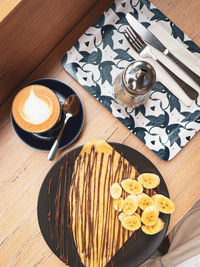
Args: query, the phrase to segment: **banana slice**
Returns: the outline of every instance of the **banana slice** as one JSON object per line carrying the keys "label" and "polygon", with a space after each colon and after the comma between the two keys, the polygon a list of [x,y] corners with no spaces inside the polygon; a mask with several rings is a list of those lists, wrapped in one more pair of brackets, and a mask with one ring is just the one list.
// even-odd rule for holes
{"label": "banana slice", "polygon": [[158,218],[157,222],[155,222],[157,223],[151,226],[143,225],[142,224],[142,228],[141,226],[143,232],[149,235],[153,235],[161,231],[164,227],[164,223],[161,218]]}
{"label": "banana slice", "polygon": [[129,179],[131,178],[122,180],[121,185],[122,187],[127,193],[132,194],[139,194],[143,192],[143,188],[141,184],[142,183],[140,183],[137,181],[133,179]]}
{"label": "banana slice", "polygon": [[[118,216],[118,218],[121,222],[125,217],[130,216],[128,215],[123,212],[121,212]],[[141,222],[141,217],[140,216],[136,211],[133,215],[137,216],[138,220]]]}
{"label": "banana slice", "polygon": [[159,210],[157,206],[153,205],[152,205],[148,207],[143,211],[141,218],[142,223],[146,225],[151,226],[155,224],[156,224],[156,223],[158,219],[159,214]]}
{"label": "banana slice", "polygon": [[123,212],[128,215],[131,215],[137,210],[138,206],[138,201],[136,195],[129,195],[124,199],[123,204]]}
{"label": "banana slice", "polygon": [[123,198],[121,197],[118,199],[114,199],[113,204],[114,209],[118,211],[122,211],[123,205]]}
{"label": "banana slice", "polygon": [[175,208],[174,203],[173,204],[172,200],[161,194],[157,194],[153,196],[152,197],[152,201],[153,199],[154,205],[156,205],[158,207],[159,211],[163,213],[170,214],[174,212]]}
{"label": "banana slice", "polygon": [[119,199],[121,196],[122,192],[122,188],[119,183],[113,183],[110,189],[110,193],[113,199]]}
{"label": "banana slice", "polygon": [[142,208],[140,209],[145,210],[146,207],[153,205],[153,199],[151,197],[144,193],[137,195],[138,199],[138,204],[139,208]]}
{"label": "banana slice", "polygon": [[123,212],[122,212],[118,215],[118,218],[121,222],[125,217],[129,216]]}
{"label": "banana slice", "polygon": [[139,214],[136,212],[132,215],[135,215],[138,219],[141,223],[141,218]]}
{"label": "banana slice", "polygon": [[155,188],[156,187],[160,184],[160,179],[158,175],[151,173],[143,173],[138,176],[138,181],[142,184],[144,188],[151,189]]}
{"label": "banana slice", "polygon": [[130,216],[126,216],[121,220],[122,226],[126,229],[131,231],[135,231],[139,229],[141,227],[141,223],[139,217],[138,219],[138,214],[134,213],[134,214]]}

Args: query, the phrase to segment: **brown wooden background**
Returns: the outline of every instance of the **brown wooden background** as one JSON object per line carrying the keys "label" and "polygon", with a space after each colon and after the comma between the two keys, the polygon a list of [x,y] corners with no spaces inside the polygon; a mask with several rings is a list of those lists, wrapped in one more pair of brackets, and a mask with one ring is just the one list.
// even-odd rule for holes
{"label": "brown wooden background", "polygon": [[[97,4],[97,0],[39,0],[1,0],[0,5],[0,94],[0,104],[4,102],[13,90],[17,89],[22,81],[44,60],[71,29],[73,29],[82,18],[87,18],[87,13]],[[177,7],[177,0],[165,1],[151,0],[155,5],[158,4],[160,9],[186,33],[190,35],[190,38],[198,44],[199,33],[198,28],[200,21],[199,16],[194,16],[194,10],[199,10],[199,1],[188,2],[187,0],[182,0]],[[102,10],[105,6],[109,6],[112,1],[105,1],[100,1],[103,6],[96,5],[100,15]],[[84,24],[86,30],[87,24]]]}

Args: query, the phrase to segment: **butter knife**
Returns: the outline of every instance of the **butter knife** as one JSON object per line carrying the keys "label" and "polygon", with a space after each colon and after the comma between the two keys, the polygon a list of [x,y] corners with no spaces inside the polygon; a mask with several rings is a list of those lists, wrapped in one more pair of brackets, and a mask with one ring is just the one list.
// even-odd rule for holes
{"label": "butter knife", "polygon": [[157,49],[174,62],[186,73],[193,79],[198,86],[200,85],[200,77],[190,69],[176,57],[158,40],[155,36],[140,23],[129,13],[127,15],[126,13],[126,18],[130,26],[142,37],[145,42],[149,44],[153,47]]}

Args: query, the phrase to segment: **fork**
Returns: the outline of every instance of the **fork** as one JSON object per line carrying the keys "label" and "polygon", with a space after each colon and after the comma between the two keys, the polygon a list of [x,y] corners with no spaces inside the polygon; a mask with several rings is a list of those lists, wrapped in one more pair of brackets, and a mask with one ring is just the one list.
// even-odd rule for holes
{"label": "fork", "polygon": [[173,72],[166,66],[157,58],[152,53],[149,46],[145,43],[139,34],[131,27],[127,27],[125,30],[124,35],[129,43],[136,53],[145,58],[151,58],[155,60],[161,67],[167,71],[170,75],[182,89],[187,95],[190,99],[195,100],[198,96],[198,92],[194,89],[188,84],[181,79]]}

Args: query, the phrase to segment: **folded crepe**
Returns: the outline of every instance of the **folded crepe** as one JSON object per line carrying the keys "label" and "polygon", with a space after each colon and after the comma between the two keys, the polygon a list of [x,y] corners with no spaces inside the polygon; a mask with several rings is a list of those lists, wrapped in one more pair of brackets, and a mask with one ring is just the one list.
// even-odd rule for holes
{"label": "folded crepe", "polygon": [[100,267],[106,265],[129,238],[134,233],[123,228],[118,218],[118,212],[113,207],[113,200],[110,194],[110,188],[113,183],[121,183],[122,179],[129,178],[135,179],[135,169],[129,162],[104,140],[96,138],[92,138],[85,144],[75,162],[69,197],[70,205],[70,218],[73,236],[81,260],[84,265],[93,267],[96,266]]}

